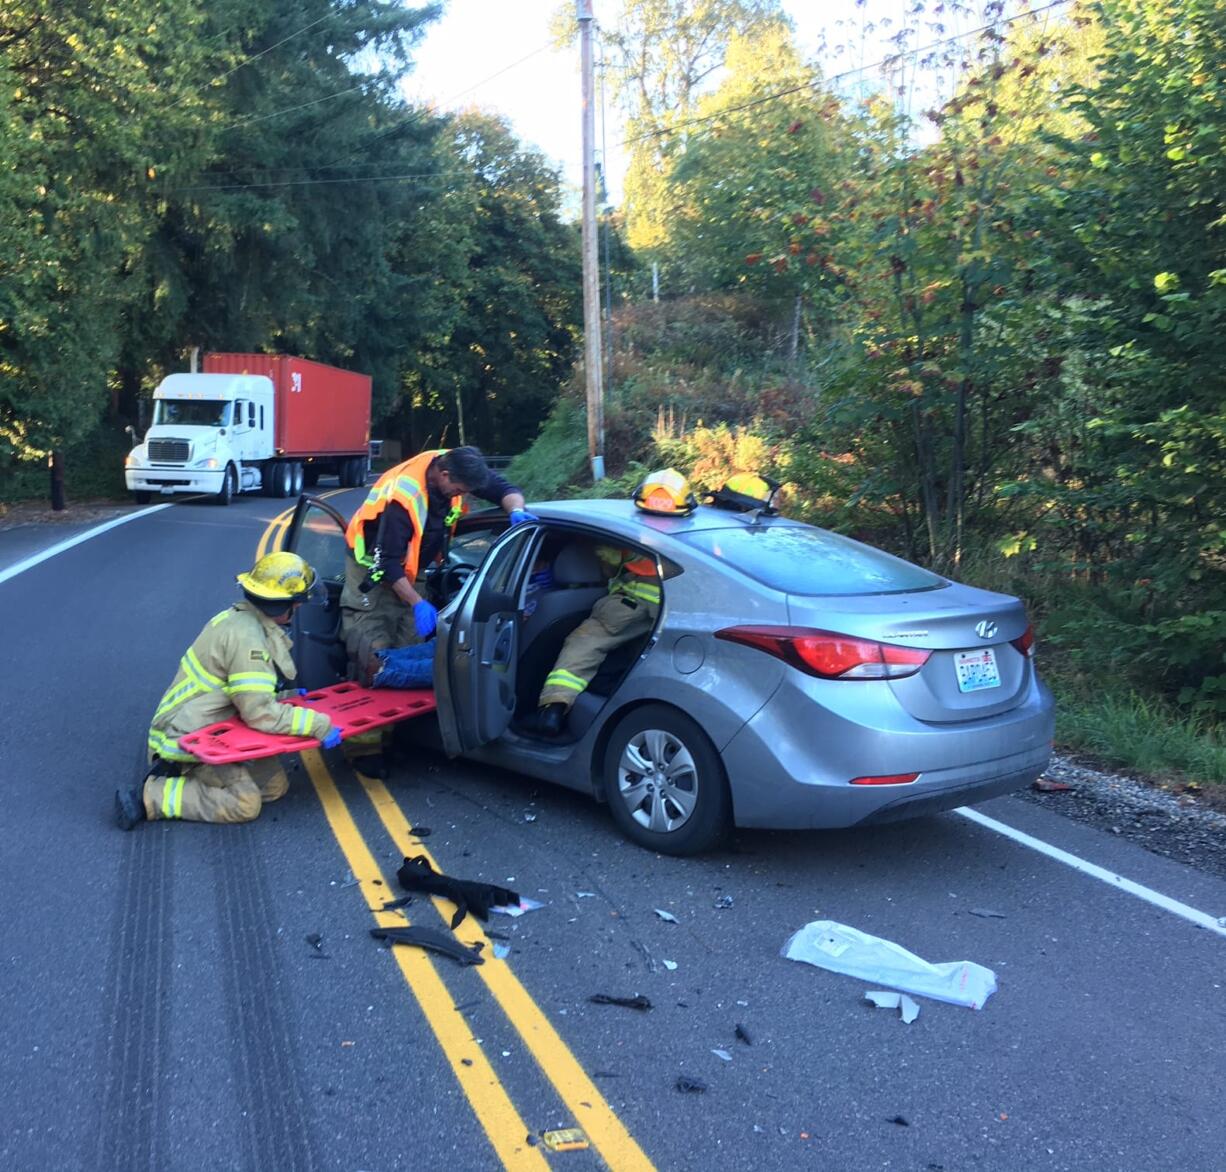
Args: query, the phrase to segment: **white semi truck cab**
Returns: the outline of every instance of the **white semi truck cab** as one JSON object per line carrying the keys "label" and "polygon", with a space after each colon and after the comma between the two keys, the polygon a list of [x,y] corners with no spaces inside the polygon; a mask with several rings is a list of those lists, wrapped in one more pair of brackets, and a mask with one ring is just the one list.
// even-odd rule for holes
{"label": "white semi truck cab", "polygon": [[238,492],[266,487],[264,478],[270,469],[264,464],[275,456],[273,434],[274,390],[272,380],[265,376],[203,373],[183,373],[166,376],[154,393],[153,421],[142,442],[133,449],[125,461],[125,484],[140,503],[155,494],[200,493],[228,499]]}
{"label": "white semi truck cab", "polygon": [[256,353],[206,353],[203,372],[171,374],[161,381],[153,395],[153,421],[144,438],[125,458],[125,485],[139,503],[147,503],[154,494],[205,493],[225,505],[239,492],[260,490],[274,498],[297,494],[318,481],[320,474],[335,474],[342,488],[363,485],[368,472],[372,384],[369,376],[300,358]]}

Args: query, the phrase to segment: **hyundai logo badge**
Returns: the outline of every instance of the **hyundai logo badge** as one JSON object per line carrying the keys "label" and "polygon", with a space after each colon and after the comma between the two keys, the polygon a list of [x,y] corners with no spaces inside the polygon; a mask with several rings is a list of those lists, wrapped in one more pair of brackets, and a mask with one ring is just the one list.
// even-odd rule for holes
{"label": "hyundai logo badge", "polygon": [[998,628],[996,622],[985,620],[978,623],[975,628],[976,633],[983,639],[989,639],[996,636]]}

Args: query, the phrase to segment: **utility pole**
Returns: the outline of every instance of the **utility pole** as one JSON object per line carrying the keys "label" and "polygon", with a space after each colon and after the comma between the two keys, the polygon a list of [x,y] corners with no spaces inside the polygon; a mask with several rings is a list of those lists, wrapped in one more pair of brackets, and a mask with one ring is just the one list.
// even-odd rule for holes
{"label": "utility pole", "polygon": [[576,0],[581,46],[583,186],[582,234],[584,306],[585,362],[588,442],[591,471],[594,482],[604,478],[604,432],[598,254],[598,243],[595,210],[596,185],[594,155],[595,142],[592,31],[592,0]]}

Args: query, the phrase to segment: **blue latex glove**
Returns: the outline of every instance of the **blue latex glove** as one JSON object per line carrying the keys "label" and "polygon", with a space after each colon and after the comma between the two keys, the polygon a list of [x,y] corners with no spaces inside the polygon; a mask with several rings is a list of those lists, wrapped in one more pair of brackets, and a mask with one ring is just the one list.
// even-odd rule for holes
{"label": "blue latex glove", "polygon": [[515,525],[520,523],[540,520],[537,516],[523,509],[513,509],[509,515],[511,525]]}
{"label": "blue latex glove", "polygon": [[372,687],[400,688],[405,689],[428,688],[433,686],[433,660],[435,649],[434,643],[423,643],[400,648],[381,650],[376,653],[383,665],[372,681]]}
{"label": "blue latex glove", "polygon": [[341,733],[339,729],[333,728],[322,741],[322,747],[325,749],[330,749],[338,747],[341,743],[342,739]]}
{"label": "blue latex glove", "polygon": [[413,607],[413,615],[416,632],[419,637],[426,638],[435,632],[437,625],[437,608],[427,600],[419,600]]}
{"label": "blue latex glove", "polygon": [[307,694],[308,690],[304,688],[300,688],[296,689],[297,696],[304,696]]}

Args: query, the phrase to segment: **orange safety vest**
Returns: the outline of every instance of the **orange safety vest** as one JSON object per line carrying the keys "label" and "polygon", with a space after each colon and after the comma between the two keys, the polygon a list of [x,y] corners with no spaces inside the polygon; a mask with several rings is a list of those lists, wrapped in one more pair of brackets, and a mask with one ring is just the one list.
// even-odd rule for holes
{"label": "orange safety vest", "polygon": [[659,605],[661,595],[656,561],[650,557],[634,557],[629,550],[616,550],[612,547],[603,547],[598,552],[598,556],[609,565],[617,564],[617,573],[609,584],[609,593],[618,593],[644,602]]}
{"label": "orange safety vest", "polygon": [[[375,565],[366,546],[365,527],[368,522],[377,520],[389,503],[399,503],[411,518],[413,533],[405,552],[404,573],[410,582],[416,580],[422,542],[428,515],[429,500],[426,471],[434,459],[446,453],[447,448],[422,452],[384,472],[371,488],[366,499],[350,520],[345,535],[349,548],[360,565],[371,568]],[[453,532],[457,521],[464,511],[462,495],[452,497],[448,521]]]}

